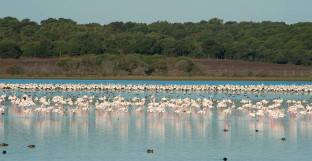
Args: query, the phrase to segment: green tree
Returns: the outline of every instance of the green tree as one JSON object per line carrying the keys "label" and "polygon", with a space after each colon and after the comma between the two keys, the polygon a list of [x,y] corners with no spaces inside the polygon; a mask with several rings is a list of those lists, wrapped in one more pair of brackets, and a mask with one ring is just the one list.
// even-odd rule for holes
{"label": "green tree", "polygon": [[0,42],[0,58],[19,58],[21,54],[20,46],[16,43],[13,41],[7,40],[3,40],[1,41]]}
{"label": "green tree", "polygon": [[206,40],[204,41],[203,41],[202,45],[202,49],[205,54],[209,57],[220,58],[220,59],[224,59],[225,57],[226,50],[225,49],[222,45],[217,43],[213,40]]}
{"label": "green tree", "polygon": [[40,41],[32,41],[34,42],[30,42],[22,46],[22,48],[21,48],[23,53],[22,56],[25,57],[40,57],[45,56],[46,49],[40,44]]}
{"label": "green tree", "polygon": [[67,55],[69,52],[69,46],[67,42],[65,41],[55,41],[52,43],[53,49],[53,54],[54,56],[58,56]]}

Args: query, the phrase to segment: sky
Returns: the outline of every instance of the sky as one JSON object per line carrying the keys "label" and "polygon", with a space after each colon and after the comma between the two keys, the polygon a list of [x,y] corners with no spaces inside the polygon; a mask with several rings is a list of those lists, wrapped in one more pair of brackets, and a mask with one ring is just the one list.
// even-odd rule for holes
{"label": "sky", "polygon": [[212,18],[219,18],[225,21],[252,21],[256,22],[267,21],[282,21],[291,24],[299,22],[312,22],[312,0],[0,0],[0,18],[9,16],[18,18],[20,20],[27,18],[37,22],[49,18],[68,18],[73,20],[80,24],[93,23],[107,24],[112,22],[119,21],[127,22],[129,21],[141,23],[150,23],[158,21],[181,22],[198,22],[202,20],[208,20]]}

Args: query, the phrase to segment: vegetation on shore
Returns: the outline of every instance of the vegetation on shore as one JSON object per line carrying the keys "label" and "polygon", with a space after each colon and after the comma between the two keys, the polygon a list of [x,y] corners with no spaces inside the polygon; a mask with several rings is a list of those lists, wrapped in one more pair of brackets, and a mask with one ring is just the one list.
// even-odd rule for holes
{"label": "vegetation on shore", "polygon": [[48,76],[51,75],[63,75],[68,77],[75,76],[87,76],[107,77],[130,76],[152,76],[175,77],[306,77],[312,75],[312,67],[287,64],[278,64],[270,63],[252,62],[236,60],[208,59],[196,59],[184,57],[171,58],[159,55],[153,55],[149,56],[138,54],[124,54],[120,55],[105,54],[101,55],[86,55],[79,57],[57,58],[50,58],[46,59],[40,58],[14,59],[0,59],[0,75],[4,75],[8,74],[15,75],[25,75],[29,76],[44,75]]}
{"label": "vegetation on shore", "polygon": [[[215,18],[208,21],[203,20],[197,23],[189,22],[182,23],[156,22],[150,24],[130,22],[115,22],[105,25],[101,25],[97,23],[85,24],[78,24],[73,20],[61,18],[57,19],[50,18],[43,21],[39,24],[29,19],[19,20],[12,17],[0,18],[0,58],[23,58],[36,57],[40,58],[63,57],[74,57],[89,54],[104,55],[111,54],[103,58],[108,58],[112,55],[125,55],[133,53],[144,55],[157,55],[171,57],[186,56],[192,58],[210,58],[243,60],[261,62],[268,62],[284,64],[312,65],[312,23],[308,22],[292,24],[288,25],[283,22],[275,22],[265,21],[260,23],[254,22],[239,22],[229,21],[224,23],[223,20]],[[163,66],[163,62],[160,61],[153,65]]]}
{"label": "vegetation on shore", "polygon": [[78,80],[150,80],[157,81],[166,80],[171,81],[169,80],[182,81],[186,80],[191,81],[212,81],[216,80],[221,81],[312,81],[312,77],[306,76],[308,77],[226,77],[204,76],[197,76],[193,77],[185,76],[177,77],[179,76],[110,76],[88,75],[74,75],[70,76],[62,75],[31,75],[19,74],[15,75],[5,74],[1,74],[0,79],[57,79]]}

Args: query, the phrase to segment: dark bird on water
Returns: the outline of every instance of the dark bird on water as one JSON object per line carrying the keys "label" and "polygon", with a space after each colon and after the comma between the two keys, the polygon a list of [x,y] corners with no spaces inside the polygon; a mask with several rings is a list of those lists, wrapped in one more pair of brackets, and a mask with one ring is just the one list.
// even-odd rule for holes
{"label": "dark bird on water", "polygon": [[148,153],[153,153],[153,150],[152,149],[148,149],[147,152]]}
{"label": "dark bird on water", "polygon": [[9,145],[5,143],[2,143],[1,146],[4,146],[2,147],[7,146]]}

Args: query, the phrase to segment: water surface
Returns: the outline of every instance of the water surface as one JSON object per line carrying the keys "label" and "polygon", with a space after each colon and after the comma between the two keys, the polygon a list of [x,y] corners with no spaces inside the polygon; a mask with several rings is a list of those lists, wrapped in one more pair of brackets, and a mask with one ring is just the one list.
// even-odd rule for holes
{"label": "water surface", "polygon": [[[44,119],[39,119],[35,117],[26,117],[14,114],[14,110],[7,100],[5,104],[8,115],[2,116],[0,120],[0,142],[8,143],[9,147],[0,147],[1,151],[6,149],[7,155],[0,154],[0,159],[7,160],[29,160],[34,161],[51,160],[55,161],[70,160],[84,161],[103,160],[131,160],[136,161],[155,160],[177,160],[181,161],[198,160],[221,160],[225,157],[232,161],[271,160],[291,161],[296,160],[310,160],[312,137],[312,122],[310,118],[299,118],[274,121],[267,119],[258,121],[242,116],[237,112],[227,119],[221,116],[218,110],[214,109],[204,117],[177,117],[173,115],[163,115],[151,116],[145,113],[139,114],[133,111],[126,114],[120,114],[111,116],[99,113],[95,109],[90,110],[88,116],[71,117],[67,116]],[[255,101],[266,99],[271,100],[277,98],[301,100],[306,99],[311,103],[311,94],[271,93],[237,93],[233,96],[226,93],[204,93],[198,92],[192,93],[174,92],[170,93],[160,92],[119,92],[81,91],[77,92],[63,91],[50,92],[46,91],[3,91],[8,95],[15,93],[18,97],[25,93],[34,96],[44,96],[51,97],[57,95],[76,98],[85,94],[89,96],[94,95],[98,98],[102,96],[112,97],[118,95],[129,99],[135,96],[141,98],[155,94],[157,99],[162,97],[175,98],[207,98],[211,96],[215,99],[229,98],[236,101],[248,97]],[[263,82],[241,81],[115,81],[58,80],[9,80],[5,79],[0,82],[11,83],[82,83],[86,84],[100,83],[107,84],[111,83],[126,84],[211,84],[217,85],[222,84],[240,84],[244,85],[259,84],[308,84],[312,82]],[[154,154],[147,154],[146,149],[154,149]],[[28,144],[35,144],[36,148],[32,149],[28,148]],[[286,137],[286,141],[281,141],[282,137]],[[224,133],[225,128],[230,130]],[[257,128],[259,132],[255,132]]]}

